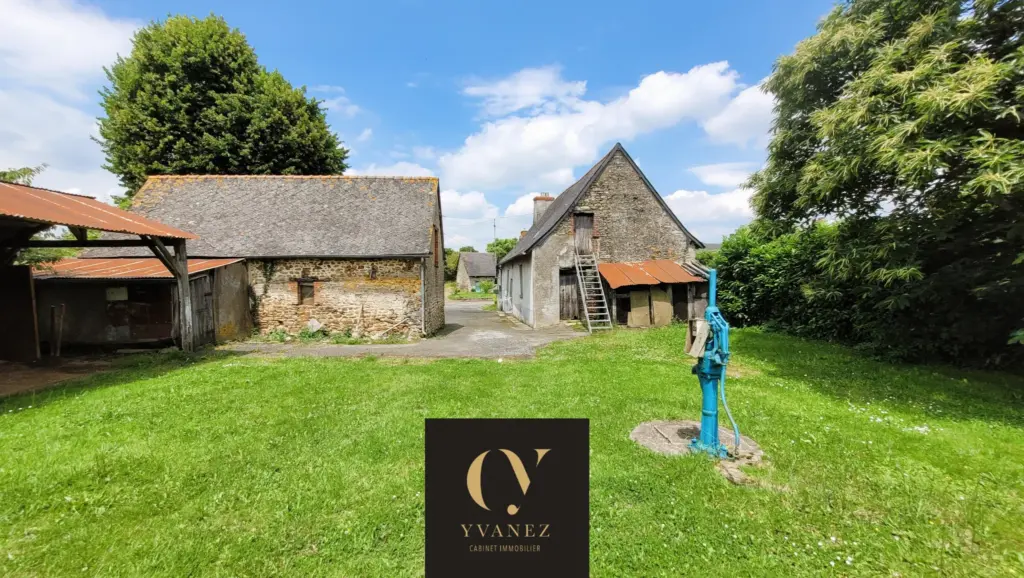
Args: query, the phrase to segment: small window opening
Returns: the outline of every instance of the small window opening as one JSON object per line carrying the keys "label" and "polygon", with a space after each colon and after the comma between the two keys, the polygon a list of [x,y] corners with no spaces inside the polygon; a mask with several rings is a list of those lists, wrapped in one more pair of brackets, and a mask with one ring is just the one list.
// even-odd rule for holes
{"label": "small window opening", "polygon": [[372,281],[377,279],[377,268],[375,264],[372,264],[370,270],[369,277]]}
{"label": "small window opening", "polygon": [[298,286],[299,288],[299,305],[310,305],[314,304],[315,286],[313,282],[300,282]]}

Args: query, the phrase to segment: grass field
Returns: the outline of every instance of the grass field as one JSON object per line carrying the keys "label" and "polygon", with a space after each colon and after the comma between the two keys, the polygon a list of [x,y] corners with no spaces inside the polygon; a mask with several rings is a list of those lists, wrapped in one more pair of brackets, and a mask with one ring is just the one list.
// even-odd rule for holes
{"label": "grass field", "polygon": [[759,487],[736,487],[725,481],[705,458],[657,456],[628,440],[629,431],[643,420],[699,417],[699,392],[689,359],[681,358],[684,330],[675,327],[648,331],[620,331],[549,346],[533,361],[338,359],[266,359],[228,356],[148,359],[50,393],[0,400],[0,575],[262,575],[413,576],[423,573],[423,417],[588,417],[591,421],[591,571],[594,576],[1011,576],[1024,574],[1024,379],[927,367],[896,367],[862,359],[841,348],[747,330],[734,332],[736,377],[729,380],[729,402],[742,430],[765,448],[771,466],[751,472]]}

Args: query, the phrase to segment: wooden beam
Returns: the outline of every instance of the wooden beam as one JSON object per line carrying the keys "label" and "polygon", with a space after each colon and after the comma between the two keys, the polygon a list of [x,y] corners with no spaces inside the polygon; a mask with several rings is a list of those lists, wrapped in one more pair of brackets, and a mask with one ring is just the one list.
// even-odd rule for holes
{"label": "wooden beam", "polygon": [[179,311],[179,322],[178,326],[182,349],[187,352],[192,352],[195,348],[195,342],[193,322],[193,310],[188,270],[186,246],[185,240],[175,239],[173,243],[174,251],[173,262],[175,266],[171,273],[176,277],[177,284]]}
{"label": "wooden beam", "polygon": [[78,241],[87,241],[88,239],[87,229],[83,227],[69,227],[69,230]]}
{"label": "wooden beam", "polygon": [[149,242],[149,248],[173,276],[177,277],[178,272],[177,268],[177,264],[174,257],[160,238],[156,237],[145,236],[142,238]]}
{"label": "wooden beam", "polygon": [[86,241],[72,240],[38,240],[10,241],[6,242],[0,247],[9,248],[56,248],[123,247],[147,247],[149,242],[139,239],[127,239],[123,240],[90,240]]}

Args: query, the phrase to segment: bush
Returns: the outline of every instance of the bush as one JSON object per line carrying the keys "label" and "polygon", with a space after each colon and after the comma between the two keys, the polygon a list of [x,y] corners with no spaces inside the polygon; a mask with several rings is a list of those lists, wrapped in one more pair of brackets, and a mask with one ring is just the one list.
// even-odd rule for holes
{"label": "bush", "polygon": [[937,292],[934,278],[880,284],[862,275],[838,278],[824,268],[825,256],[837,246],[848,247],[857,243],[857,234],[840,223],[819,223],[805,229],[773,237],[760,234],[756,225],[742,228],[726,239],[718,252],[699,255],[705,264],[718,270],[718,306],[733,326],[759,325],[805,337],[849,343],[884,358],[917,361],[952,361],[959,365],[994,366],[1020,365],[1024,348],[1006,343],[1019,321],[1008,306],[1001,311],[971,296],[960,281],[950,280]]}
{"label": "bush", "polygon": [[495,286],[495,282],[488,280],[479,282],[479,289],[484,293],[489,293],[487,294],[493,293]]}

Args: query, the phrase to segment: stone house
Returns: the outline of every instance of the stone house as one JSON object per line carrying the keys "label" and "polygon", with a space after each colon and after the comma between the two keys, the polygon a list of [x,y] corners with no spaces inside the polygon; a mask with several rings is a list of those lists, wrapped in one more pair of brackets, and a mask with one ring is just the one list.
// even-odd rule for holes
{"label": "stone house", "polygon": [[491,253],[461,252],[459,256],[459,262],[457,268],[456,285],[459,290],[468,291],[478,286],[480,282],[486,281],[496,282],[496,262],[495,255]]}
{"label": "stone house", "polygon": [[[248,298],[253,326],[263,333],[278,329],[296,334],[314,318],[328,330],[370,335],[387,332],[417,336],[433,334],[444,326],[444,264],[439,182],[434,178],[321,176],[208,176],[151,176],[133,199],[132,211],[169,223],[184,224],[200,238],[188,243],[189,258],[240,258],[245,260]],[[131,249],[91,249],[85,257],[129,256]]]}
{"label": "stone house", "polygon": [[546,195],[535,197],[533,225],[523,233],[514,249],[499,263],[499,309],[534,327],[550,326],[566,319],[581,319],[589,315],[600,316],[601,325],[653,326],[669,323],[673,318],[685,320],[702,316],[706,303],[706,269],[695,260],[695,251],[705,246],[688,231],[621,145],[617,143],[602,159],[556,198]]}

